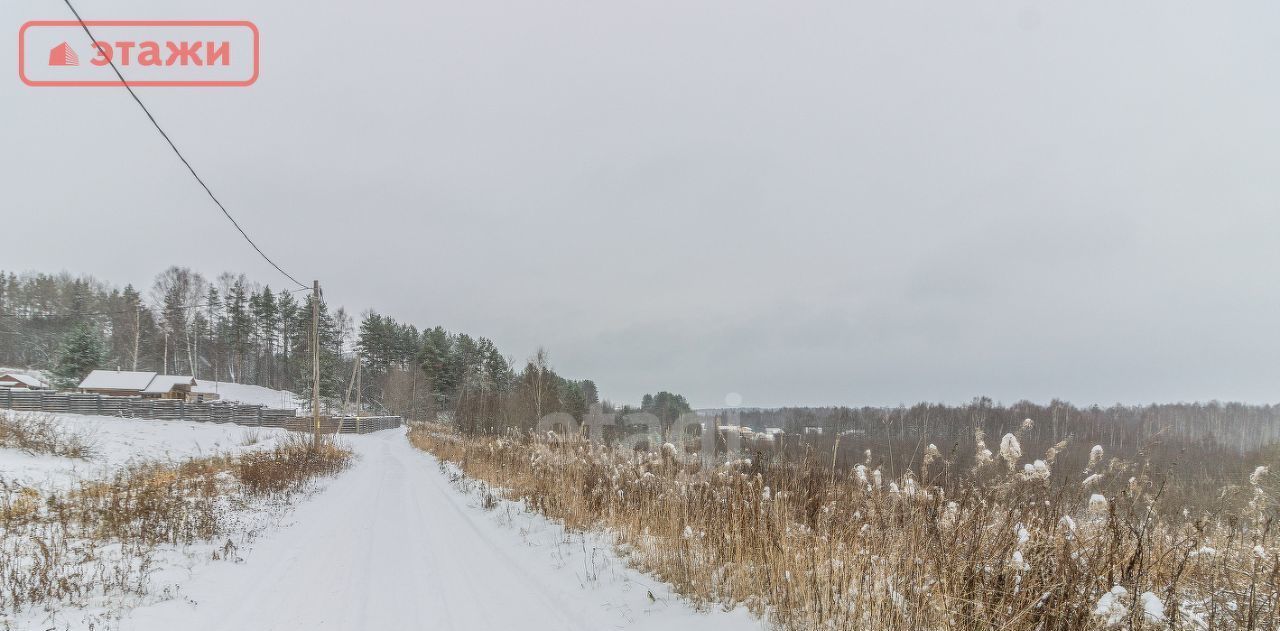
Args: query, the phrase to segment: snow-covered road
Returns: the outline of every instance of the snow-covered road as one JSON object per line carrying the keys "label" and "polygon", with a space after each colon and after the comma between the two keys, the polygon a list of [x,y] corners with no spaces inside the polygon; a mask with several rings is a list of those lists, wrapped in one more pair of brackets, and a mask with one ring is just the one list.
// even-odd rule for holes
{"label": "snow-covered road", "polygon": [[567,536],[558,526],[506,503],[491,512],[478,508],[476,499],[453,488],[432,457],[410,446],[401,431],[388,431],[349,439],[360,456],[359,463],[297,509],[287,526],[259,540],[241,563],[216,562],[200,567],[182,586],[182,597],[133,610],[121,623],[121,628],[147,631],[250,630],[509,630],[694,629],[701,631],[762,628],[744,610],[695,612],[653,578],[630,570],[610,552],[602,537]]}

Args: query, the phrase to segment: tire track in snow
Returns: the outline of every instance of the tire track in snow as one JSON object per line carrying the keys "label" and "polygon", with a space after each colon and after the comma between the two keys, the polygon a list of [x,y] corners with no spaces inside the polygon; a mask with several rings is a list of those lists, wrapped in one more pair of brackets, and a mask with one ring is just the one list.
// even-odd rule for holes
{"label": "tire track in snow", "polygon": [[[594,631],[609,628],[717,631],[761,628],[745,611],[697,613],[669,594],[653,602],[638,585],[656,582],[622,567],[621,561],[609,580],[583,585],[568,562],[557,567],[548,552],[576,558],[577,550],[526,545],[513,529],[498,525],[489,513],[467,505],[468,497],[453,489],[434,458],[410,446],[401,432],[383,432],[347,438],[360,457],[352,469],[327,483],[327,489],[297,506],[288,526],[260,537],[241,564],[216,562],[199,568],[181,591],[198,604],[174,600],[136,609],[120,623],[122,631],[183,631],[452,630]],[[531,524],[543,524],[553,536],[559,528],[531,515]]]}

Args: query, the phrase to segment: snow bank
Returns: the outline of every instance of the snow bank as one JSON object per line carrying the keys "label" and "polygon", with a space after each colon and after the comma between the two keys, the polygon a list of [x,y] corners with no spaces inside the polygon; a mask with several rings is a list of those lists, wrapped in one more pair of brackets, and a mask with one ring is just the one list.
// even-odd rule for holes
{"label": "snow bank", "polygon": [[214,393],[219,395],[218,401],[240,403],[250,405],[260,405],[265,407],[283,409],[297,409],[297,394],[286,390],[277,390],[259,386],[226,382],[211,381],[198,379],[194,391]]}
{"label": "snow bank", "polygon": [[[177,460],[215,453],[236,453],[247,450],[267,447],[286,434],[284,429],[247,427],[238,425],[183,421],[170,421],[67,414],[56,416],[67,431],[86,434],[93,445],[94,457],[84,460],[44,455],[31,455],[18,450],[0,448],[0,478],[17,481],[25,485],[49,488],[69,488],[80,478],[102,478],[127,463],[146,460]],[[254,445],[245,444],[253,435],[259,439]]]}

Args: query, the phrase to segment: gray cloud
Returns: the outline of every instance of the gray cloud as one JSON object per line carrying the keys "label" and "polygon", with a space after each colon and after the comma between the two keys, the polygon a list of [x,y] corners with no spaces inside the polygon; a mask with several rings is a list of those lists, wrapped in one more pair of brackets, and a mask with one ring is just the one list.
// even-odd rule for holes
{"label": "gray cloud", "polygon": [[[975,395],[1098,402],[1221,398],[1274,401],[1280,336],[1276,333],[1280,127],[1275,3],[929,3],[767,2],[312,3],[303,9],[237,0],[219,3],[81,0],[81,13],[94,18],[252,19],[263,29],[263,73],[252,89],[149,89],[142,95],[246,227],[294,274],[322,279],[330,297],[353,308],[370,306],[401,319],[488,335],[519,358],[545,343],[562,373],[596,378],[606,395],[626,401],[660,388],[684,392],[698,405],[720,405],[728,392],[741,392],[746,405],[959,401]],[[202,196],[123,92],[109,89],[36,89],[0,81],[0,182],[7,216],[26,212],[41,219],[6,224],[0,268],[88,271],[108,280],[142,282],[171,262],[213,273],[229,268],[275,282]],[[57,4],[18,0],[0,5],[0,20],[13,37],[26,19],[66,19]],[[0,47],[0,67],[15,67],[13,46]]]}

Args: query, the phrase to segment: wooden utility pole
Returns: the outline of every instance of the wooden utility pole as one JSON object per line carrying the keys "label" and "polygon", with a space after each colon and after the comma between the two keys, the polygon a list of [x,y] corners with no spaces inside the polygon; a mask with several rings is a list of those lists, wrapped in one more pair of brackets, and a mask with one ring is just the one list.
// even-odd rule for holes
{"label": "wooden utility pole", "polygon": [[312,310],[312,320],[313,388],[312,404],[313,408],[313,445],[319,447],[321,426],[320,417],[320,366],[319,335],[318,331],[319,319],[320,283],[316,279],[313,283]]}
{"label": "wooden utility pole", "polygon": [[361,386],[362,366],[360,360],[360,355],[357,351],[355,355],[355,372],[354,376],[355,384],[355,433],[361,434],[360,408],[361,392]]}
{"label": "wooden utility pole", "polygon": [[359,364],[359,351],[357,350],[354,355],[354,358],[351,378],[349,382],[348,387],[344,396],[342,408],[342,413],[345,417],[349,412],[349,408],[348,405],[351,400],[352,392],[355,387],[357,377],[356,374]]}
{"label": "wooden utility pole", "polygon": [[409,419],[417,421],[416,410],[416,405],[417,401],[416,398],[417,376],[419,371],[415,369],[412,373],[413,378],[411,387]]}
{"label": "wooden utility pole", "polygon": [[358,351],[355,356],[356,365],[355,384],[355,414],[358,419],[361,412],[360,404],[361,402],[361,393],[362,387],[361,383],[362,377],[362,367]]}
{"label": "wooden utility pole", "polygon": [[140,320],[143,308],[140,299],[135,317],[135,332],[132,357],[132,371],[137,371],[138,358],[139,354],[140,334]]}

